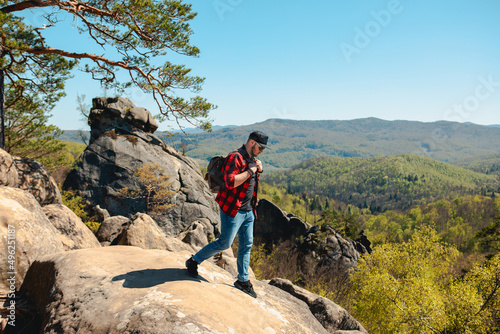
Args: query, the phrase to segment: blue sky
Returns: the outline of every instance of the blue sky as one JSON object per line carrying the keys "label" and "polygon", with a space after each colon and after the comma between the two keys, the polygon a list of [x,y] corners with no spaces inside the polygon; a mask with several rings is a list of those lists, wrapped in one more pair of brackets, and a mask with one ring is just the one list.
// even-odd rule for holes
{"label": "blue sky", "polygon": [[[214,125],[242,125],[255,123],[271,118],[305,119],[312,120],[375,117],[388,120],[403,119],[429,122],[443,120],[484,124],[500,124],[500,14],[500,2],[496,0],[413,1],[295,0],[218,0],[214,1],[196,1],[192,6],[199,16],[191,23],[194,33],[191,42],[202,50],[199,59],[172,55],[169,59],[192,68],[194,74],[205,77],[206,81],[201,95],[219,107],[211,115]],[[103,89],[86,74],[75,72],[75,77],[67,82],[67,95],[52,112],[51,122],[63,129],[89,129],[76,110],[76,94],[86,94],[88,104],[92,97],[104,95]],[[66,29],[54,29],[51,45],[89,51],[89,43],[77,34],[69,21]],[[136,105],[148,108],[154,115],[159,112],[150,98],[136,89],[129,92],[129,96]],[[159,129],[167,129],[170,124],[162,123]]]}

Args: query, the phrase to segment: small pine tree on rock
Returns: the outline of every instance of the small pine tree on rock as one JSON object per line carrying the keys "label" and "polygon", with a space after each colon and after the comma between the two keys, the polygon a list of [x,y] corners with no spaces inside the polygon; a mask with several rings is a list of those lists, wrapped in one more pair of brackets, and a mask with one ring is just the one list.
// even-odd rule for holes
{"label": "small pine tree on rock", "polygon": [[138,168],[134,174],[139,184],[139,189],[131,190],[126,187],[119,190],[119,196],[134,199],[143,199],[145,202],[145,213],[154,218],[160,216],[175,206],[176,205],[170,202],[177,192],[171,190],[173,182],[170,179],[170,175],[164,173],[166,169],[157,164],[147,164]]}

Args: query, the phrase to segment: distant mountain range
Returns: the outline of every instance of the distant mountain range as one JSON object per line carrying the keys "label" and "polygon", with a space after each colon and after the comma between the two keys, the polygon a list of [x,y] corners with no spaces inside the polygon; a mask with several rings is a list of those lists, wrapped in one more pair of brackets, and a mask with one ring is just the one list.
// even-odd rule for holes
{"label": "distant mountain range", "polygon": [[[413,121],[388,121],[375,118],[365,118],[345,121],[333,120],[314,121],[274,119],[246,126],[228,126],[216,129],[212,133],[187,131],[188,137],[181,133],[174,133],[173,137],[166,140],[168,144],[184,149],[187,155],[195,159],[202,165],[206,165],[213,155],[226,154],[242,145],[251,131],[260,130],[268,134],[271,148],[261,155],[267,171],[288,169],[307,159],[324,156],[343,157],[373,157],[412,154],[429,157],[440,161],[452,163],[500,153],[500,127],[443,121],[429,123]],[[66,131],[61,139],[72,141],[79,141],[76,131]],[[157,133],[160,137],[163,133]]]}
{"label": "distant mountain range", "polygon": [[188,140],[185,136],[176,136],[173,141],[177,147],[183,140],[187,145],[187,155],[196,159],[204,166],[213,155],[226,154],[240,146],[246,139],[249,133],[254,130],[261,130],[269,135],[271,149],[266,151],[261,157],[266,167],[270,170],[287,169],[307,159],[324,156],[347,157],[372,157],[411,154],[426,156],[440,161],[452,163],[466,159],[500,153],[500,128],[480,125],[443,121],[428,123],[412,121],[387,121],[375,118],[367,118],[345,121],[326,120],[322,121],[305,121],[274,119],[250,125],[225,128],[209,133],[199,133],[190,135]]}

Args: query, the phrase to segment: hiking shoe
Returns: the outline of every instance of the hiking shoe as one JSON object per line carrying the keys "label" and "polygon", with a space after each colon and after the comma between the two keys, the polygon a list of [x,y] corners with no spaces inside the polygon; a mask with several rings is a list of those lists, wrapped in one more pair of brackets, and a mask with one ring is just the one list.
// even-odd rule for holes
{"label": "hiking shoe", "polygon": [[191,257],[187,260],[186,260],[185,264],[189,275],[193,277],[197,277],[198,275],[198,263]]}
{"label": "hiking shoe", "polygon": [[248,294],[254,298],[257,298],[257,294],[256,294],[250,281],[243,282],[238,280],[234,282],[234,286],[240,290]]}

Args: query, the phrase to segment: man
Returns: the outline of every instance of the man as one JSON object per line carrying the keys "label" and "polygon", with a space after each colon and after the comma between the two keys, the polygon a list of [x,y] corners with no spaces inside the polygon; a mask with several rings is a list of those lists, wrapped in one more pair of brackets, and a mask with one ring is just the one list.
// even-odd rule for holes
{"label": "man", "polygon": [[226,158],[223,166],[225,187],[218,192],[216,200],[220,207],[221,225],[221,234],[218,239],[207,245],[186,261],[186,266],[190,275],[195,277],[198,275],[197,268],[203,261],[226,249],[231,246],[237,233],[239,244],[237,258],[238,279],[233,285],[256,299],[257,296],[249,279],[248,271],[250,259],[250,253],[253,242],[253,227],[256,211],[258,184],[263,169],[261,161],[255,158],[267,147],[268,136],[259,131],[255,131],[250,134],[246,143],[236,151],[229,154]]}

